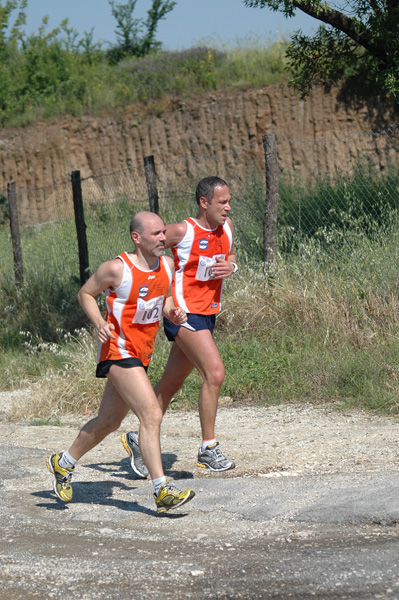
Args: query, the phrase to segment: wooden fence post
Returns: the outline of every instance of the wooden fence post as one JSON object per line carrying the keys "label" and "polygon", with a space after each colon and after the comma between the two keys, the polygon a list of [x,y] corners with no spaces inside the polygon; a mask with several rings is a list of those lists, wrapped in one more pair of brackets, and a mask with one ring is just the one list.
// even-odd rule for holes
{"label": "wooden fence post", "polygon": [[85,223],[81,184],[80,171],[73,171],[71,175],[75,220],[78,243],[79,255],[80,279],[81,286],[87,281],[90,276],[89,267],[89,259],[86,232],[87,227]]}
{"label": "wooden fence post", "polygon": [[10,225],[14,260],[14,271],[16,283],[22,283],[23,279],[23,270],[22,251],[21,246],[19,225],[17,204],[16,183],[14,180],[7,183],[7,189],[9,208]]}
{"label": "wooden fence post", "polygon": [[159,214],[159,209],[158,194],[156,182],[156,173],[155,168],[154,159],[153,155],[144,157],[144,161],[145,173],[148,191],[149,199],[149,207],[150,211]]}
{"label": "wooden fence post", "polygon": [[264,134],[262,137],[265,159],[266,200],[263,224],[263,256],[264,266],[266,271],[275,258],[277,225],[278,195],[278,187],[277,160],[275,144],[275,136],[272,134]]}

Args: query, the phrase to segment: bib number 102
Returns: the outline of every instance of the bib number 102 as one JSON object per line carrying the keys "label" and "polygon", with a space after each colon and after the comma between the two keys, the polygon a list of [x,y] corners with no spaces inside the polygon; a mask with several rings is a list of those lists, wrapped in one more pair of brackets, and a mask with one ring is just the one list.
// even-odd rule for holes
{"label": "bib number 102", "polygon": [[147,324],[152,323],[158,322],[161,318],[164,301],[164,295],[146,301],[142,299],[137,299],[137,306],[136,313],[133,319],[133,323]]}

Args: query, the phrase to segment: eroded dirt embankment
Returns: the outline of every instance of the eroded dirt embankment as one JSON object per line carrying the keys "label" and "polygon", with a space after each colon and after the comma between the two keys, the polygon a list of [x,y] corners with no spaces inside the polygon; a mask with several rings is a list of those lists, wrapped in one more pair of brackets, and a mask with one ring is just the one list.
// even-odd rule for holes
{"label": "eroded dirt embankment", "polygon": [[[385,149],[381,150],[378,138],[362,139],[360,144],[356,137],[359,133],[372,130],[380,131],[397,122],[398,114],[378,98],[372,97],[365,101],[344,98],[337,87],[326,91],[320,87],[314,89],[306,101],[302,101],[292,89],[278,85],[258,89],[234,90],[203,94],[195,98],[165,100],[155,113],[145,106],[133,105],[113,116],[107,116],[54,119],[49,122],[39,122],[23,129],[3,129],[0,133],[0,188],[5,189],[8,180],[16,180],[19,189],[38,188],[69,180],[71,171],[80,170],[83,178],[132,167],[143,166],[143,156],[154,155],[156,163],[177,160],[168,164],[168,173],[182,174],[186,167],[179,160],[195,156],[227,154],[255,142],[260,142],[264,133],[274,133],[279,141],[278,151],[280,167],[292,170],[317,166],[331,172],[338,167],[345,167],[349,157],[353,158],[367,145],[382,168],[390,158]],[[316,149],[312,143],[314,137],[319,139]],[[327,145],[322,142],[323,137],[331,140]]]}

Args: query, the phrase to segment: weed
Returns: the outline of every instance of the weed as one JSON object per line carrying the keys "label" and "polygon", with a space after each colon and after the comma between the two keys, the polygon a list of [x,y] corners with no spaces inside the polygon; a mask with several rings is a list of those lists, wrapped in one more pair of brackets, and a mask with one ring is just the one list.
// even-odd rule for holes
{"label": "weed", "polygon": [[[353,199],[344,206],[347,212],[329,225],[319,220],[320,226],[301,231],[288,213],[283,213],[286,226],[292,228],[290,244],[280,237],[276,260],[266,276],[261,262],[260,196],[263,192],[261,181],[254,176],[233,200],[240,270],[224,284],[222,312],[218,315],[215,337],[226,368],[222,394],[238,401],[265,403],[305,400],[324,402],[334,399],[339,406],[363,406],[369,409],[399,414],[399,359],[399,288],[396,265],[399,261],[399,223],[396,206],[378,206],[371,219],[362,218],[367,211],[354,208]],[[29,404],[20,407],[17,417],[50,419],[66,413],[95,411],[102,396],[104,382],[95,378],[94,373],[97,343],[75,298],[80,284],[73,274],[72,257],[61,254],[69,243],[70,223],[58,223],[30,234],[24,244],[29,245],[31,259],[27,266],[24,284],[16,287],[10,275],[12,257],[4,261],[0,278],[0,390],[28,386],[32,391]],[[90,253],[94,266],[127,248],[129,219],[137,206],[123,198],[111,206],[103,204],[90,207],[87,215]],[[187,217],[187,191],[170,186],[168,200],[162,199],[161,210],[167,223]],[[202,381],[195,370],[174,399],[171,408],[196,408]],[[160,330],[148,376],[153,384],[160,378],[171,347]],[[307,198],[307,214],[317,219],[318,201]],[[6,232],[0,230],[0,245],[5,239]],[[52,271],[46,261],[51,252]],[[64,240],[62,244],[54,244],[55,238]],[[335,198],[330,208],[339,206]],[[98,304],[105,309],[101,296]]]}

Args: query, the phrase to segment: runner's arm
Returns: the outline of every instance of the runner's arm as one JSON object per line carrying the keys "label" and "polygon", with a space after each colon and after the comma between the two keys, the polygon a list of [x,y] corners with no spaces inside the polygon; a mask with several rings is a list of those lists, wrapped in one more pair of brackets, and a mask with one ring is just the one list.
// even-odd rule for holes
{"label": "runner's arm", "polygon": [[[176,325],[181,325],[187,321],[187,316],[185,312],[182,308],[175,306],[173,297],[171,287],[169,287],[168,294],[164,305],[163,312],[164,316],[166,317]],[[172,278],[174,274],[174,267],[173,260],[169,257],[165,257],[166,260],[171,270]]]}
{"label": "runner's arm", "polygon": [[78,293],[78,300],[82,308],[97,330],[99,340],[104,343],[110,338],[114,338],[111,332],[114,328],[113,324],[108,324],[103,317],[97,303],[96,298],[101,292],[108,288],[116,288],[120,283],[122,278],[123,268],[123,263],[118,259],[103,263],[82,287]]}
{"label": "runner's arm", "polygon": [[[236,256],[234,244],[234,237],[233,239],[232,245],[227,259],[222,259],[216,258],[216,263],[211,269],[213,275],[212,279],[222,279],[227,277],[235,273],[238,269],[236,262]],[[231,231],[234,236],[234,229],[233,224],[230,218],[227,218],[227,223],[229,224]]]}
{"label": "runner's arm", "polygon": [[183,238],[187,230],[187,223],[183,221],[179,223],[173,224],[168,224],[166,227],[166,234],[165,247],[170,248],[178,244]]}

